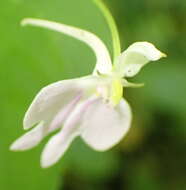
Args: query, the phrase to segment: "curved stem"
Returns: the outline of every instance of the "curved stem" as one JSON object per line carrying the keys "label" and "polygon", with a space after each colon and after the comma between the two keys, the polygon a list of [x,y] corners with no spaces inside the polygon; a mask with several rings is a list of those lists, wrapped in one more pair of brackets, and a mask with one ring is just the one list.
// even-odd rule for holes
{"label": "curved stem", "polygon": [[121,51],[120,41],[119,34],[115,21],[109,10],[102,1],[103,0],[93,0],[94,2],[99,8],[103,14],[109,26],[111,33],[112,37],[113,49],[113,59],[115,60],[116,57],[120,55]]}

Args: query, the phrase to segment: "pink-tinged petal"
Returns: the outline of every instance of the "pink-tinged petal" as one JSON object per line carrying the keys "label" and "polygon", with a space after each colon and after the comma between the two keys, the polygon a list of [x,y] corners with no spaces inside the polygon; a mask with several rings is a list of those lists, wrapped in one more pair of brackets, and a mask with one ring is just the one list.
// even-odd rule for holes
{"label": "pink-tinged petal", "polygon": [[77,137],[80,133],[81,128],[80,128],[83,115],[91,104],[95,101],[96,101],[97,97],[93,97],[83,102],[78,104],[77,106],[68,118],[65,123],[64,126],[61,131],[51,138],[45,147],[42,154],[41,159],[41,164],[43,168],[46,168],[56,163],[63,155],[68,148],[71,143],[75,137]]}
{"label": "pink-tinged petal", "polygon": [[61,110],[60,111],[53,120],[52,122],[50,121],[46,122],[42,122],[35,127],[31,130],[22,136],[11,145],[10,150],[15,151],[22,151],[30,149],[34,147],[40,143],[42,139],[50,133],[62,127],[63,122],[67,119],[68,115],[72,112],[74,108],[80,99],[81,97],[81,95],[79,95],[73,99],[66,107]]}
{"label": "pink-tinged petal", "polygon": [[115,107],[110,106],[101,101],[96,102],[89,107],[84,115],[83,121],[82,124],[82,133],[81,135],[84,141],[90,146],[94,149],[100,151],[104,151],[111,148],[112,147],[116,144],[125,136],[129,129],[131,124],[131,110],[127,102],[123,99],[122,99],[119,104]]}
{"label": "pink-tinged petal", "polygon": [[59,133],[51,138],[47,144],[42,154],[41,166],[44,168],[50,167],[52,165],[56,163],[65,152],[68,148],[73,139],[77,136],[76,134],[68,135],[62,132]]}
{"label": "pink-tinged petal", "polygon": [[73,110],[74,108],[80,100],[82,96],[83,95],[79,95],[75,97],[66,107],[61,109],[53,119],[49,127],[49,131],[54,131],[54,130],[59,128],[64,122]]}
{"label": "pink-tinged petal", "polygon": [[60,81],[47,86],[42,89],[35,98],[29,108],[25,115],[23,123],[24,127],[24,129],[28,129],[32,127],[35,124],[41,121],[50,120],[52,120],[55,115],[70,102],[78,95],[82,94],[88,89],[90,89],[92,84],[94,85],[93,82],[92,76],[87,76],[89,77],[85,77],[76,79]]}
{"label": "pink-tinged petal", "polygon": [[46,128],[47,130],[46,126],[47,127],[42,121],[40,124],[33,129],[28,132],[22,136],[18,139],[11,145],[10,150],[15,151],[24,151],[32,148],[39,144],[40,142],[46,134],[47,133]]}

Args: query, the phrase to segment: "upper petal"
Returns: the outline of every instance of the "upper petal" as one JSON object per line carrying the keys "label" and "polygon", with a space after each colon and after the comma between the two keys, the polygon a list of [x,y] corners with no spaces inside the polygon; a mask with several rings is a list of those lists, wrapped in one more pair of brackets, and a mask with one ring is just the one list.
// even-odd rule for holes
{"label": "upper petal", "polygon": [[83,78],[67,80],[60,81],[47,86],[42,89],[35,98],[29,108],[25,115],[23,123],[25,129],[27,129],[31,127],[35,124],[41,121],[46,120],[52,120],[55,115],[72,100],[77,96],[83,93],[91,88],[92,81],[91,77],[83,77]]}
{"label": "upper petal", "polygon": [[108,51],[106,47],[102,41],[94,34],[90,32],[74,27],[59,23],[49,21],[45,20],[37,19],[27,18],[22,21],[23,26],[24,25],[32,25],[40,27],[48,28],[48,29],[57,31],[65,34],[75,38],[81,41],[82,41],[92,48],[96,56],[97,60],[96,69],[101,73],[106,74],[111,72],[112,66],[111,59]]}
{"label": "upper petal", "polygon": [[114,108],[104,103],[100,100],[91,105],[88,109],[84,115],[84,119],[82,123],[82,133],[81,135],[83,139],[84,139],[86,143],[96,150],[100,151],[104,151],[112,147],[116,144],[122,139],[129,129],[131,122],[131,116],[132,116],[130,108],[127,102],[123,99],[122,99],[120,103],[115,107]]}
{"label": "upper petal", "polygon": [[161,58],[166,56],[166,55],[158,50],[153,44],[146,42],[137,42],[133,44],[125,51],[119,56],[118,60],[115,65],[116,72],[120,74],[119,75],[126,77],[131,77],[135,75],[140,71],[142,67],[150,61],[155,61]]}

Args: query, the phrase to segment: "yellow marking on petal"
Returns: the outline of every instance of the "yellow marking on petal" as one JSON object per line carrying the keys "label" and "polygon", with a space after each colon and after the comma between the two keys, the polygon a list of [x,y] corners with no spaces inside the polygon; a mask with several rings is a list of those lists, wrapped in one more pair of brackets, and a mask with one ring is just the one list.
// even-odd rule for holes
{"label": "yellow marking on petal", "polygon": [[123,95],[123,87],[120,79],[115,79],[112,81],[111,90],[111,96],[110,98],[111,102],[114,106],[118,104],[120,101]]}

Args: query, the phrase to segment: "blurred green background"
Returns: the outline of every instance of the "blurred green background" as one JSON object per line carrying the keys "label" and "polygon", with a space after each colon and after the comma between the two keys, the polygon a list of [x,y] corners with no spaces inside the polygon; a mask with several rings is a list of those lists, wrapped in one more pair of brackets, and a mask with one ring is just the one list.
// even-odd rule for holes
{"label": "blurred green background", "polygon": [[40,153],[46,140],[38,147],[26,152],[20,153],[9,152],[9,145],[24,132],[22,128],[22,119],[27,108],[36,94],[42,87],[55,81],[82,76],[90,73],[94,67],[95,61],[94,55],[90,49],[82,43],[58,33],[37,28],[28,27],[24,28],[20,27],[20,20],[26,17],[33,17],[53,20],[82,28],[94,32],[107,44],[108,48],[112,52],[111,39],[108,27],[101,13],[91,0],[0,0],[0,7],[0,118],[1,122],[0,131],[0,190],[117,190],[186,190],[186,74],[186,0],[104,0],[110,9],[118,25],[123,50],[136,41],[148,41],[154,43],[159,49],[168,54],[167,58],[151,64],[144,68],[132,81],[139,82],[145,82],[145,87],[138,89],[125,89],[124,95],[130,103],[133,110],[133,123],[130,131],[121,143],[108,152],[101,153],[93,151],[79,139],[76,140],[60,162],[56,165],[49,169],[41,169],[39,163]]}

